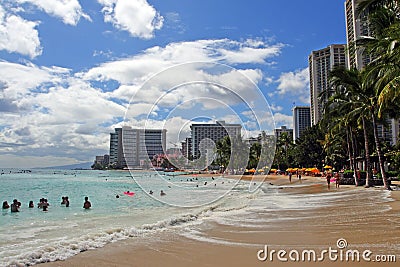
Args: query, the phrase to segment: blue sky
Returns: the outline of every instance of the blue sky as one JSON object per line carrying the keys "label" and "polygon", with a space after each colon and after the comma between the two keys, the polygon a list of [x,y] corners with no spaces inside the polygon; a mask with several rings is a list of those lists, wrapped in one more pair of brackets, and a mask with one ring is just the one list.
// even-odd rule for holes
{"label": "blue sky", "polygon": [[[143,126],[159,128],[167,125],[169,138],[174,144],[187,135],[189,122],[197,117],[206,116],[210,121],[222,119],[234,123],[248,111],[237,109],[234,98],[224,95],[234,92],[242,97],[257,112],[260,126],[271,117],[269,110],[261,113],[265,103],[253,103],[252,99],[265,98],[273,115],[276,127],[283,125],[292,126],[292,105],[309,105],[308,54],[334,43],[345,43],[344,0],[325,1],[309,0],[305,1],[291,0],[272,1],[260,0],[237,1],[207,0],[199,1],[143,0],[2,0],[0,7],[0,167],[39,167],[91,161],[95,155],[107,154],[110,131],[126,122],[137,127]],[[167,91],[172,87],[193,80],[204,80],[234,87],[229,93],[218,88],[200,88],[198,84]],[[189,62],[205,62],[227,66],[222,73],[204,73],[207,68]],[[247,78],[257,86],[249,89],[243,78]],[[257,128],[249,126],[248,134],[257,134]],[[157,107],[155,99],[164,96]],[[243,123],[252,126],[252,120]],[[186,63],[185,68],[175,66]],[[161,72],[157,79],[151,78]]]}

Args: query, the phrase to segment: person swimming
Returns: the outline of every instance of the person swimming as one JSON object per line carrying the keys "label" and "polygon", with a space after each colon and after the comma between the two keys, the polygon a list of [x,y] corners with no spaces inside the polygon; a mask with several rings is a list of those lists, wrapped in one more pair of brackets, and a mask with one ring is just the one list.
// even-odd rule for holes
{"label": "person swimming", "polygon": [[160,196],[163,196],[167,194],[162,190],[161,189]]}
{"label": "person swimming", "polygon": [[4,201],[2,207],[3,209],[7,209],[11,207],[10,206],[7,201]]}
{"label": "person swimming", "polygon": [[29,206],[28,204],[29,208],[34,208],[34,203],[31,199],[31,201],[29,201]]}

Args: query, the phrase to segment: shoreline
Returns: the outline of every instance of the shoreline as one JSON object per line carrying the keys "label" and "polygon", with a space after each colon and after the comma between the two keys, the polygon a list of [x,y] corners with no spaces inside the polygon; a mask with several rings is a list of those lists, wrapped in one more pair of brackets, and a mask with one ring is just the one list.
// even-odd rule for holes
{"label": "shoreline", "polygon": [[[361,221],[354,213],[350,207],[342,206],[340,198],[327,207],[301,211],[281,212],[276,216],[293,218],[283,223],[275,222],[258,229],[249,228],[244,226],[224,225],[212,222],[202,235],[205,240],[198,240],[183,236],[172,231],[162,231],[143,238],[133,238],[108,244],[104,247],[83,252],[66,260],[40,264],[44,267],[49,266],[83,266],[182,266],[264,266],[268,264],[275,266],[321,266],[316,262],[300,262],[258,261],[257,252],[263,248],[262,244],[271,244],[279,248],[283,246],[298,248],[333,246],[338,238],[345,238],[349,243],[362,248],[371,243],[376,253],[389,250],[381,245],[386,244],[391,247],[400,247],[400,230],[393,222],[400,222],[400,191],[392,191],[390,194],[391,202],[384,201],[365,209],[360,209]],[[299,187],[300,182],[296,178],[290,184],[286,176],[271,177],[267,176],[264,182],[271,183],[289,194],[301,195],[305,200],[308,196],[325,192],[342,195],[348,193],[355,197],[363,192],[373,196],[375,190],[378,195],[382,188],[357,188],[353,186],[341,186],[339,190],[335,189],[333,184],[329,192],[322,177],[304,177],[301,182],[303,186]],[[395,266],[396,263],[360,262],[335,262],[323,261],[324,266]],[[385,229],[384,225],[391,221],[391,229]],[[342,210],[340,214],[335,206],[340,206]],[[234,179],[239,177],[224,176],[224,178]],[[370,227],[364,227],[367,221]],[[210,242],[210,240],[216,240],[221,242]],[[244,179],[252,179],[255,177],[247,177]],[[231,242],[225,244],[224,239]],[[396,254],[398,262],[400,254]],[[377,211],[379,216],[374,216]]]}

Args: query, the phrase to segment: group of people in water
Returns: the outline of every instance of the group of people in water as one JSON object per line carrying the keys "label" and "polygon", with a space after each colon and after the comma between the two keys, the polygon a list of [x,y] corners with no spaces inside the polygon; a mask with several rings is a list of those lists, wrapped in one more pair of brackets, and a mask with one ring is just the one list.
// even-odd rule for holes
{"label": "group of people in water", "polygon": [[16,199],[15,198],[11,204],[10,206],[7,201],[4,201],[2,207],[4,209],[9,209],[10,207],[11,211],[12,212],[18,212],[20,207],[21,207],[21,202],[20,202]]}
{"label": "group of people in water", "polygon": [[[21,207],[21,202],[16,199],[14,199],[10,206],[7,201],[3,201],[2,208],[4,210],[6,210],[10,208],[11,212],[19,212]],[[48,207],[50,206],[47,199],[45,198],[41,198],[37,204],[37,207],[43,210],[44,211],[48,211]],[[69,207],[70,202],[68,196],[63,196],[62,198],[61,205],[65,205],[65,207]],[[84,202],[83,208],[86,209],[90,209],[91,207],[91,203],[88,198],[89,197],[85,197]],[[28,205],[29,208],[34,208],[34,202],[31,200]]]}

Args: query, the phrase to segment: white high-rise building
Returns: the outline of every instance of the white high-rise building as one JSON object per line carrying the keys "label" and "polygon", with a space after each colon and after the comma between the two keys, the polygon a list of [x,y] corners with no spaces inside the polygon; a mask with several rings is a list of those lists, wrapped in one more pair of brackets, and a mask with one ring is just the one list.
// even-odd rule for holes
{"label": "white high-rise building", "polygon": [[[332,92],[329,89],[329,82],[328,80],[330,71],[335,67],[346,67],[346,59],[345,44],[334,44],[320,50],[314,51],[309,55],[309,63],[310,85],[311,109],[311,121],[312,125],[316,125],[322,117],[323,111],[323,106],[331,95]],[[330,92],[321,97],[321,91]]]}
{"label": "white high-rise building", "polygon": [[360,0],[346,0],[345,3],[346,30],[347,44],[348,49],[347,51],[348,63],[347,65],[349,69],[352,68],[362,69],[365,65],[369,63],[371,59],[369,55],[365,55],[363,49],[356,45],[356,41],[363,37],[373,36],[368,23],[367,16],[366,14],[362,14],[359,16],[357,16],[357,6]]}
{"label": "white high-rise building", "polygon": [[294,142],[298,139],[307,128],[311,127],[311,116],[310,107],[306,106],[297,106],[293,108],[293,138]]}
{"label": "white high-rise building", "polygon": [[206,147],[211,147],[212,143],[216,143],[220,140],[226,136],[236,137],[241,135],[241,131],[242,127],[240,124],[226,124],[225,121],[218,121],[214,124],[199,124],[195,123],[190,126],[191,130],[192,150],[191,150],[193,158],[196,159],[200,157],[200,142]]}
{"label": "white high-rise building", "polygon": [[155,155],[164,154],[166,143],[166,130],[162,129],[137,129],[127,126],[120,128],[116,128],[114,133],[110,133],[110,165],[114,166],[118,168],[133,167],[143,166],[147,162],[152,159]]}

